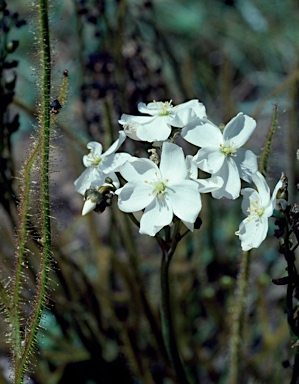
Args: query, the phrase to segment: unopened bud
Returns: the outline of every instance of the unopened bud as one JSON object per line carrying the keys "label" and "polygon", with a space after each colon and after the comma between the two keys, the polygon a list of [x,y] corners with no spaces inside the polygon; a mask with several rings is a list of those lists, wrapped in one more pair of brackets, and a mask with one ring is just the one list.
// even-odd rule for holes
{"label": "unopened bud", "polygon": [[85,215],[93,210],[95,210],[98,204],[102,201],[103,201],[103,197],[101,193],[99,193],[96,189],[92,188],[89,189],[85,191],[84,198],[85,201],[83,206],[82,215]]}
{"label": "unopened bud", "polygon": [[97,204],[90,199],[87,199],[84,203],[82,211],[82,216],[86,215],[87,214],[95,209]]}
{"label": "unopened bud", "polygon": [[109,177],[106,177],[105,180],[105,182],[109,184],[113,184],[113,180]]}
{"label": "unopened bud", "polygon": [[85,215],[93,210],[98,213],[103,213],[107,207],[111,205],[114,194],[116,188],[112,183],[112,181],[109,177],[105,180],[106,182],[108,178],[111,182],[111,184],[102,186],[97,189],[93,188],[86,190],[84,197],[85,202],[83,208],[82,215]]}
{"label": "unopened bud", "polygon": [[16,40],[11,40],[13,41],[8,42],[6,46],[6,51],[9,53],[13,53],[17,48],[19,44],[20,43]]}
{"label": "unopened bud", "polygon": [[280,180],[282,183],[282,187],[278,190],[276,198],[278,199],[282,199],[287,201],[288,199],[288,180],[287,176],[283,173],[282,174]]}

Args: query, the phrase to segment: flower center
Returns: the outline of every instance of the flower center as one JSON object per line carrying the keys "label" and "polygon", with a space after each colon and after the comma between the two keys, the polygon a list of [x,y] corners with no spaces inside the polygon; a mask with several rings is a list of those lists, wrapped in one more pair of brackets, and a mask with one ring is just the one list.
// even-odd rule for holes
{"label": "flower center", "polygon": [[225,145],[220,144],[221,150],[222,153],[226,156],[237,156],[237,148],[235,146]]}
{"label": "flower center", "polygon": [[102,159],[101,157],[95,157],[94,155],[93,159],[93,163],[96,167],[97,166],[101,163]]}
{"label": "flower center", "polygon": [[159,198],[163,198],[162,197],[166,190],[166,185],[161,181],[157,181],[159,182],[153,182],[150,184],[152,184],[154,188],[154,192]]}
{"label": "flower center", "polygon": [[257,200],[255,201],[251,201],[250,204],[249,208],[246,210],[250,213],[249,214],[248,220],[250,220],[250,218],[260,218],[263,216],[265,209],[264,207],[260,206]]}
{"label": "flower center", "polygon": [[172,104],[172,100],[168,101],[170,102],[160,102],[158,106],[157,106],[159,111],[158,114],[160,116],[168,116],[170,114],[170,110],[173,108]]}
{"label": "flower center", "polygon": [[152,193],[159,198],[162,198],[163,196],[167,191],[167,187],[166,183],[170,180],[166,179],[165,182],[161,181],[162,180],[152,181],[150,182],[146,180],[144,180],[144,182],[149,184],[153,189],[152,188]]}

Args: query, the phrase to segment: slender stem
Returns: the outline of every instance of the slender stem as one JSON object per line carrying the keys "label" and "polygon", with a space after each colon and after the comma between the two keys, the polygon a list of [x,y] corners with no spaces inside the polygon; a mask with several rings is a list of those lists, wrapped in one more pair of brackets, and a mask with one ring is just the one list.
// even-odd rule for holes
{"label": "slender stem", "polygon": [[17,356],[17,360],[15,366],[15,384],[22,384],[25,371],[36,337],[39,328],[42,311],[46,301],[46,292],[48,279],[51,250],[50,202],[49,193],[49,168],[50,136],[50,128],[51,124],[50,113],[51,67],[50,39],[49,32],[48,9],[48,0],[39,0],[39,13],[41,42],[42,80],[42,103],[39,117],[40,121],[41,162],[41,241],[43,248],[41,259],[40,271],[38,280],[37,293],[35,298],[31,316],[25,331],[24,339],[22,343],[23,347],[21,356]]}
{"label": "slender stem", "polygon": [[290,384],[298,384],[299,372],[299,347],[296,347],[296,349],[294,365],[292,379]]}
{"label": "slender stem", "polygon": [[274,134],[277,128],[278,124],[277,118],[278,112],[278,106],[276,103],[273,108],[273,114],[271,122],[266,140],[263,150],[260,156],[259,167],[259,172],[261,172],[264,176],[267,174],[269,165],[269,158],[271,151],[271,147],[273,140]]}
{"label": "slender stem", "polygon": [[13,304],[9,315],[12,322],[12,329],[11,331],[13,352],[15,361],[19,359],[21,355],[21,336],[20,305],[20,301],[22,281],[22,273],[24,266],[24,260],[26,252],[26,244],[28,233],[28,219],[30,194],[31,190],[30,185],[31,175],[31,170],[35,160],[38,148],[39,146],[35,145],[28,158],[22,173],[23,182],[22,189],[22,197],[18,206],[19,218],[18,229],[17,231],[18,235],[17,239],[18,245],[16,248],[15,259],[15,269],[13,285],[11,296],[11,300]]}
{"label": "slender stem", "polygon": [[[290,248],[290,232],[288,223],[290,221],[288,217],[287,220],[284,220],[285,224],[284,231],[284,254],[287,264],[287,268],[289,279],[287,287],[286,298],[286,307],[287,319],[291,334],[294,338],[298,342],[299,335],[297,323],[294,314],[296,307],[294,308],[293,298],[296,294],[297,287],[298,283],[296,281],[298,276],[297,271],[295,264],[295,258],[294,249]],[[293,372],[291,382],[291,384],[299,384],[299,348],[297,345],[295,348],[295,358],[293,368]]]}
{"label": "slender stem", "polygon": [[229,374],[227,382],[229,384],[237,384],[240,382],[239,373],[239,368],[241,347],[242,337],[242,333],[244,322],[244,317],[245,299],[248,286],[249,275],[250,261],[249,252],[243,252],[242,257],[235,295],[235,304],[232,310],[232,320],[230,342],[230,361]]}
{"label": "slender stem", "polygon": [[175,372],[178,383],[183,384],[188,384],[187,376],[180,357],[176,340],[175,335],[172,315],[170,295],[169,274],[169,268],[171,260],[180,239],[179,232],[180,220],[175,225],[175,227],[170,247],[165,241],[158,237],[157,240],[162,250],[161,271],[160,279],[161,289],[161,313],[162,329],[164,342],[170,361]]}
{"label": "slender stem", "polygon": [[137,248],[129,225],[127,219],[131,219],[134,223],[134,224],[139,226],[139,222],[135,218],[133,214],[128,214],[124,215],[119,215],[114,219],[118,221],[121,237],[122,237],[125,248],[128,252],[129,260],[135,279],[137,287],[143,308],[148,321],[151,328],[152,333],[155,338],[157,343],[160,347],[160,351],[166,363],[169,363],[168,355],[165,348],[163,343],[163,339],[160,326],[151,306],[145,291],[144,286],[144,280],[140,271],[139,260],[138,255],[136,251]]}

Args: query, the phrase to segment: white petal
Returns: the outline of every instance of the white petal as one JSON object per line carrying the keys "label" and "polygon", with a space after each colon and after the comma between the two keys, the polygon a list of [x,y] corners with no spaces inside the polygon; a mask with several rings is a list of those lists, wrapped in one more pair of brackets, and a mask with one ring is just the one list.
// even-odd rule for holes
{"label": "white petal", "polygon": [[132,121],[140,125],[142,125],[148,123],[154,119],[156,118],[152,116],[137,116],[125,114],[122,114],[121,118],[118,122],[122,125],[128,124],[128,123]]}
{"label": "white petal", "polygon": [[145,124],[144,124],[137,128],[136,134],[139,139],[143,141],[153,142],[156,141],[162,141],[166,140],[169,136],[171,132],[171,127],[169,123],[169,116],[157,116],[150,121]]}
{"label": "white petal", "polygon": [[236,233],[239,237],[241,241],[241,246],[243,251],[247,251],[253,248],[258,248],[262,242],[266,237],[268,229],[268,219],[263,217],[262,218],[253,220],[248,220],[248,217],[240,223],[239,229]]}
{"label": "white petal", "polygon": [[174,108],[176,112],[177,113],[178,113],[185,110],[189,109],[193,108],[191,109],[197,108],[199,104],[203,105],[196,99],[193,99],[186,102],[176,105]]}
{"label": "white petal", "polygon": [[[178,105],[174,107],[174,110],[176,114],[180,117],[183,122],[184,118],[182,118],[182,117],[185,112],[189,110],[192,110],[197,117],[202,118],[206,118],[206,110],[205,106],[196,99],[194,99]],[[184,125],[188,123],[187,121]]]}
{"label": "white petal", "polygon": [[271,199],[271,203],[273,210],[275,209],[276,205],[276,196],[279,189],[282,188],[283,184],[281,180],[279,180],[274,189]]}
{"label": "white petal", "polygon": [[253,132],[256,126],[256,123],[254,119],[246,115],[243,115],[243,113],[240,113],[230,121],[226,126],[223,133],[223,138],[225,142],[229,142],[239,148],[245,144]]}
{"label": "white petal", "polygon": [[206,109],[204,105],[201,103],[199,101],[197,105],[193,107],[193,109],[197,117],[202,118],[207,118],[206,113]]}
{"label": "white petal", "polygon": [[194,222],[190,222],[182,220],[182,221],[187,228],[191,231],[193,232],[194,228]]}
{"label": "white petal", "polygon": [[126,139],[126,135],[124,131],[119,131],[119,137],[109,148],[102,156],[103,158],[112,154],[116,152]]}
{"label": "white petal", "polygon": [[252,175],[257,172],[258,168],[257,156],[251,151],[244,148],[239,148],[237,151],[237,156],[234,157],[234,160],[238,168],[239,173],[240,177],[241,178],[247,182],[251,182],[252,179]]}
{"label": "white petal", "polygon": [[137,136],[136,137],[137,128],[138,128],[140,124],[136,121],[131,118],[135,118],[134,116],[123,114],[118,122],[123,126],[125,134],[130,138],[134,140],[139,140]]}
{"label": "white petal", "polygon": [[136,160],[138,158],[131,156],[131,155],[127,153],[122,152],[120,153],[116,153],[116,154],[105,157],[101,163],[99,168],[105,173],[114,172],[118,172],[123,165],[128,161],[131,162]]}
{"label": "white petal", "polygon": [[219,199],[223,197],[230,199],[235,199],[239,196],[240,192],[241,184],[237,167],[235,163],[231,157],[227,157],[223,164],[222,168],[218,172],[213,175],[215,176],[219,176],[225,181],[222,187],[212,192],[212,197]]}
{"label": "white petal", "polygon": [[222,153],[221,154],[220,148],[210,147],[204,147],[206,148],[201,148],[194,157],[194,160],[197,166],[204,171],[210,173],[215,173],[220,170],[226,160],[226,156]]}
{"label": "white petal", "polygon": [[97,157],[100,156],[101,156],[103,147],[101,143],[97,142],[93,141],[95,142],[89,142],[87,145],[87,147],[93,155]]}
{"label": "white petal", "polygon": [[94,165],[94,158],[101,158],[102,154],[102,150],[103,148],[101,143],[95,142],[90,142],[87,144],[87,148],[91,151],[90,152],[88,155],[84,155],[83,158],[83,163],[85,167],[89,167]]}
{"label": "white petal", "polygon": [[93,167],[89,167],[76,179],[74,183],[75,187],[75,190],[81,194],[84,195],[86,190],[92,187],[97,188],[106,184],[106,178],[109,177],[113,180],[112,181],[116,188],[118,188],[120,183],[119,182],[118,178],[114,172],[110,172],[107,174],[104,173],[98,169]]}
{"label": "white petal", "polygon": [[172,120],[171,118],[171,125],[174,127],[182,128],[196,118],[196,115],[192,108],[187,108],[189,109],[185,109],[178,113],[177,112]]}
{"label": "white petal", "polygon": [[135,212],[140,210],[144,208],[151,203],[155,196],[152,192],[152,190],[147,183],[139,183],[137,184],[128,182],[125,186],[117,190],[116,193],[118,196],[118,203],[119,209],[125,212]]}
{"label": "white petal", "polygon": [[75,190],[81,194],[84,195],[85,191],[91,187],[92,186],[94,186],[94,182],[99,183],[99,185],[103,185],[105,183],[105,179],[108,175],[105,175],[100,171],[96,168],[92,167],[88,167],[75,181],[74,183],[75,187]]}
{"label": "white petal", "polygon": [[172,182],[178,180],[187,179],[188,175],[186,163],[184,155],[182,148],[172,143],[168,142],[164,142],[163,144],[160,164],[160,168],[161,174],[164,179],[168,179]]}
{"label": "white petal", "polygon": [[195,163],[192,155],[187,155],[186,158],[186,164],[188,172],[189,178],[193,179],[197,179],[198,175],[198,168]]}
{"label": "white petal", "polygon": [[172,110],[175,114],[174,118],[171,121],[171,125],[175,127],[182,127],[188,124],[189,123],[197,117],[206,117],[205,108],[202,103],[199,103],[198,100],[191,100],[189,101],[181,104],[174,107]]}
{"label": "white petal", "polygon": [[222,177],[218,176],[212,176],[212,177],[205,179],[201,179],[195,180],[199,186],[199,192],[202,193],[206,193],[214,191],[222,187],[224,183],[224,181]]}
{"label": "white petal", "polygon": [[167,190],[167,194],[175,215],[182,220],[190,223],[194,223],[201,209],[201,199],[197,184],[191,180],[184,180],[183,182],[171,185]]}
{"label": "white petal", "polygon": [[181,132],[181,136],[187,141],[197,146],[202,147],[219,147],[223,142],[223,137],[221,132],[219,128],[212,123],[208,119],[202,118],[204,119],[196,118],[184,127]]}
{"label": "white petal", "polygon": [[243,212],[247,217],[250,213],[248,210],[250,207],[252,201],[260,201],[260,197],[258,193],[255,189],[251,188],[246,188],[241,190],[241,193],[243,197],[241,208]]}
{"label": "white petal", "polygon": [[162,198],[155,197],[155,198],[146,208],[140,222],[140,233],[149,235],[153,236],[165,226],[170,224],[172,220],[173,216],[173,212],[171,207],[164,195]]}
{"label": "white petal", "polygon": [[121,174],[127,181],[139,183],[143,183],[145,180],[150,181],[160,178],[161,174],[156,164],[150,160],[141,158],[143,159],[138,159],[131,162],[127,162],[118,170]]}
{"label": "white petal", "polygon": [[[126,135],[134,140],[141,141],[147,141],[152,142],[156,136],[162,135],[163,141],[170,135],[169,129],[169,125],[166,126],[166,132],[159,132],[159,120],[159,116],[135,116],[123,114],[119,123],[123,125]],[[163,126],[163,120],[162,123]]]}
{"label": "white petal", "polygon": [[252,177],[252,180],[255,184],[258,190],[259,195],[260,197],[261,205],[265,207],[270,204],[270,190],[268,185],[264,177],[260,172],[256,172]]}
{"label": "white petal", "polygon": [[151,102],[146,105],[145,103],[141,102],[139,102],[137,108],[138,106],[138,111],[141,113],[149,114],[153,116],[158,114],[159,110],[158,111],[158,106],[162,104],[162,102]]}

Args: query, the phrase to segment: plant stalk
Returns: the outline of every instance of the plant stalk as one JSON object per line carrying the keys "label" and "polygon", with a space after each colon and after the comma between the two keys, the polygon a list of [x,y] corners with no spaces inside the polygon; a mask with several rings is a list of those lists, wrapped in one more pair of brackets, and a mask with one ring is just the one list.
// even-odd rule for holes
{"label": "plant stalk", "polygon": [[235,295],[235,304],[232,310],[232,319],[230,342],[230,360],[229,373],[227,383],[230,384],[238,384],[240,381],[239,373],[240,369],[241,352],[242,338],[242,332],[244,324],[245,319],[244,315],[245,303],[245,299],[248,287],[249,276],[250,262],[250,252],[243,252],[242,257]]}
{"label": "plant stalk", "polygon": [[157,236],[156,238],[162,250],[161,271],[160,277],[161,295],[161,312],[162,330],[165,347],[169,357],[172,367],[174,370],[178,383],[183,384],[188,384],[189,382],[182,362],[180,356],[175,336],[171,307],[171,303],[169,277],[169,268],[171,260],[180,239],[179,232],[180,221],[176,221],[174,231],[170,245],[165,241]]}

